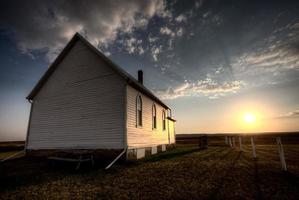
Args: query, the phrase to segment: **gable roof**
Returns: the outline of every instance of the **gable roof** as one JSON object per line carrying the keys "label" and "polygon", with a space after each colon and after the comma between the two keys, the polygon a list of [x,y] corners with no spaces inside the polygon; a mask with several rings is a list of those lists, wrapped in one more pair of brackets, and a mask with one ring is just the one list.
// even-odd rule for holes
{"label": "gable roof", "polygon": [[86,45],[102,59],[114,70],[122,77],[127,81],[127,83],[139,91],[143,93],[160,104],[164,107],[171,109],[157,97],[148,89],[143,85],[139,83],[136,79],[120,67],[113,62],[83,37],[78,33],[76,33],[66,46],[54,61],[49,67],[48,69],[42,77],[38,82],[30,93],[25,99],[32,100],[42,87],[64,58],[78,40],[82,41],[85,45]]}

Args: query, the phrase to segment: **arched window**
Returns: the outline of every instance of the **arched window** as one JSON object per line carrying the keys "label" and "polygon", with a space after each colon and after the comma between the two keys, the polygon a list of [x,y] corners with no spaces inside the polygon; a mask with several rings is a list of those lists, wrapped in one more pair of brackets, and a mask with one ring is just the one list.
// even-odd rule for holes
{"label": "arched window", "polygon": [[138,95],[136,101],[136,109],[137,113],[136,111],[136,116],[137,126],[142,126],[142,100],[140,95]]}
{"label": "arched window", "polygon": [[165,130],[166,130],[166,123],[165,114],[165,110],[163,110],[162,113],[162,129]]}
{"label": "arched window", "polygon": [[152,109],[152,125],[153,129],[156,129],[157,127],[157,123],[156,112],[156,108],[155,104],[153,104]]}

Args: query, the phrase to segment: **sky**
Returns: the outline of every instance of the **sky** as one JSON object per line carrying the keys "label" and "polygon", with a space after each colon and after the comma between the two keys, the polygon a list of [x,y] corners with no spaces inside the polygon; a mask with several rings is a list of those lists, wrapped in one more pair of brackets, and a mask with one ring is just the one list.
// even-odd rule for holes
{"label": "sky", "polygon": [[[138,0],[84,1],[48,0],[43,1],[33,0],[27,1],[1,0],[0,16],[0,140],[23,140],[26,135],[30,106],[25,98],[62,49],[77,31],[107,56],[136,78],[138,68],[144,70],[144,84],[171,107],[176,122],[176,133],[268,132],[299,131],[299,1],[277,0],[191,0],[187,1],[179,0],[168,1],[164,0]],[[255,123],[246,124],[242,118],[247,112],[256,118]]]}

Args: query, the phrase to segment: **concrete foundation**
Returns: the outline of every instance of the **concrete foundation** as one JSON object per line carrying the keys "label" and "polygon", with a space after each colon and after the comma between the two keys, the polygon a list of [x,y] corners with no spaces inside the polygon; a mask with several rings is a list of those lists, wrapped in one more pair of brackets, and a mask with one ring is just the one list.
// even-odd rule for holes
{"label": "concrete foundation", "polygon": [[[78,149],[44,149],[42,150],[26,150],[26,156],[35,157],[53,157],[51,156],[60,157],[65,157],[72,158],[72,157],[76,158],[81,155],[93,155],[94,159],[109,159],[117,157],[123,150],[124,149],[98,149],[94,150]],[[128,149],[126,154],[123,159],[132,160],[136,160],[151,156],[152,155],[171,149],[175,148],[175,144],[162,144],[164,145],[159,145],[150,147],[138,148],[130,148]]]}
{"label": "concrete foundation", "polygon": [[137,160],[146,157],[148,157],[155,154],[166,151],[167,150],[175,148],[175,146],[174,144],[168,145],[170,144],[162,144],[164,145],[152,146],[154,147],[136,148],[128,149],[127,152],[127,160]]}

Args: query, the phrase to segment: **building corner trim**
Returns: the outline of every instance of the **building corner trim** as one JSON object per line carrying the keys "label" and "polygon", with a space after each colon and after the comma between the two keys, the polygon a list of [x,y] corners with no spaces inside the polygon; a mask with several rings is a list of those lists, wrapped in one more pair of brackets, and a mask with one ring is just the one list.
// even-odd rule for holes
{"label": "building corner trim", "polygon": [[24,150],[27,151],[28,147],[28,142],[30,130],[31,121],[32,117],[33,106],[33,102],[32,100],[28,100],[30,104],[30,112],[28,122],[27,128],[27,132],[26,137]]}

